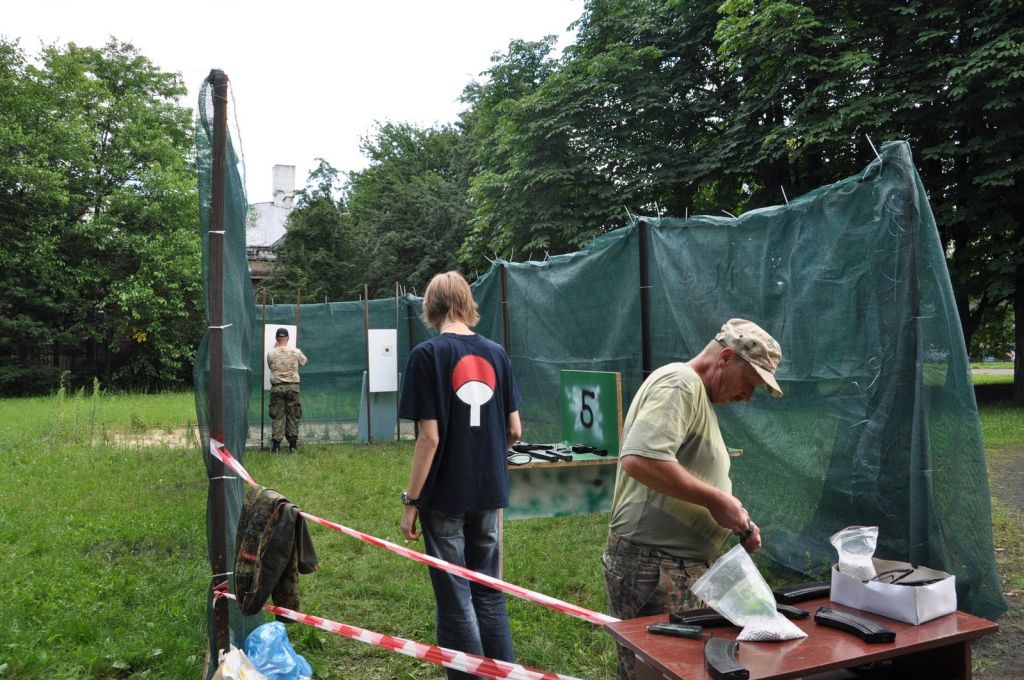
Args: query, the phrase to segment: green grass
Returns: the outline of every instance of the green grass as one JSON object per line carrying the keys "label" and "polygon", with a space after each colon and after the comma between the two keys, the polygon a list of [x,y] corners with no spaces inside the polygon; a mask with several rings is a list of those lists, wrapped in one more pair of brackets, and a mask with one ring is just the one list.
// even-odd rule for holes
{"label": "green grass", "polygon": [[1013,369],[1014,365],[1013,362],[1007,361],[999,361],[995,362],[971,362],[969,366],[973,369],[985,368],[996,369]]}
{"label": "green grass", "polygon": [[1013,375],[975,374],[974,374],[972,377],[973,384],[978,385],[1007,384],[1013,384]]}
{"label": "green grass", "polygon": [[[7,577],[0,598],[6,632],[0,644],[0,678],[200,678],[206,646],[205,590],[209,580],[205,533],[207,483],[198,448],[134,447],[131,437],[141,426],[177,431],[194,422],[190,395],[115,397],[85,393],[37,399],[0,400],[0,422],[5,423],[0,448],[0,502],[6,510],[0,514],[0,569]],[[243,460],[253,476],[301,503],[306,511],[400,544],[398,494],[407,481],[411,444],[362,446],[351,444],[305,445],[298,456],[278,456],[251,450]],[[316,524],[310,524],[322,569],[301,579],[302,610],[335,620],[419,641],[433,641],[433,598],[425,567]],[[607,525],[607,515],[507,522],[505,576],[510,581],[598,611],[606,610],[599,560]],[[595,626],[510,597],[510,617],[520,662],[586,678],[610,678],[615,664],[612,638]],[[443,669],[299,624],[288,628],[291,641],[311,663],[318,678],[441,678]],[[106,431],[106,438],[86,435]]]}
{"label": "green grass", "polygon": [[992,406],[980,408],[979,413],[985,447],[987,452],[991,454],[993,449],[1009,447],[1013,445],[1021,446],[1024,442],[1024,412],[1017,408]]}
{"label": "green grass", "polygon": [[[1003,578],[1005,592],[1024,595],[1024,511],[994,497],[992,503],[993,534],[996,551],[996,561]],[[991,407],[980,409],[980,415],[990,480],[994,485],[999,483],[999,471],[1024,456],[1024,412],[1010,407]]]}
{"label": "green grass", "polygon": [[46,441],[80,444],[122,442],[130,442],[147,435],[180,433],[183,437],[173,444],[186,445],[186,435],[195,436],[196,416],[194,396],[189,392],[149,395],[127,394],[106,394],[96,383],[90,392],[84,389],[68,394],[63,389],[54,396],[17,399],[0,399],[0,441],[7,442],[13,439],[42,437]]}
{"label": "green grass", "polygon": [[[5,631],[0,642],[0,678],[199,678],[206,646],[205,593],[209,577],[205,536],[207,486],[198,448],[138,447],[134,438],[152,430],[179,432],[196,426],[191,394],[110,396],[98,391],[36,399],[0,400],[0,455],[5,464],[0,467],[0,570],[7,580],[0,594]],[[248,451],[243,461],[254,477],[300,503],[309,512],[400,544],[398,494],[407,481],[411,445],[308,444],[295,457]],[[315,524],[310,526],[322,566],[316,574],[301,577],[302,610],[331,619],[423,642],[433,641],[433,599],[425,567]],[[607,610],[599,561],[607,526],[607,513],[505,523],[505,580],[599,611]],[[614,648],[610,637],[595,626],[512,597],[508,608],[520,663],[585,678],[611,678],[614,672]],[[299,624],[288,627],[291,642],[311,662],[317,678],[442,678],[441,668]],[[993,518],[997,555],[1007,591],[1024,589],[1024,533],[1019,510],[993,500]],[[981,408],[981,423],[991,471],[1014,455],[1024,455],[1024,415],[1011,408]]]}

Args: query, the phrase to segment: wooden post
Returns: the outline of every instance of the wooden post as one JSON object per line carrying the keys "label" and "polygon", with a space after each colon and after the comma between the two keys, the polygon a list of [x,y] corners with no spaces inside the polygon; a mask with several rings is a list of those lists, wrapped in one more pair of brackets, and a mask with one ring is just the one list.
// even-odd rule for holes
{"label": "wooden post", "polygon": [[[210,321],[208,392],[209,404],[209,437],[221,442],[225,442],[224,431],[223,351],[224,341],[224,248],[227,135],[227,112],[228,78],[221,70],[212,70],[207,80],[213,84],[214,117],[211,156],[211,193],[209,237],[209,278],[208,282]],[[228,568],[226,530],[226,483],[223,463],[213,457],[210,476],[212,501],[211,514],[211,566],[213,571],[212,584],[214,588],[226,584]],[[230,648],[230,624],[228,599],[218,597],[213,603],[215,644],[217,651],[227,653]]]}

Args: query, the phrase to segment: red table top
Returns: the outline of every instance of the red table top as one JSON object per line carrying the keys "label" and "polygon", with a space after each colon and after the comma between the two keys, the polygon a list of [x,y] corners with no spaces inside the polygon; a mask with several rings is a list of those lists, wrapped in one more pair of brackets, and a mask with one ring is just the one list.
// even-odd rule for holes
{"label": "red table top", "polygon": [[[741,642],[736,656],[739,663],[749,670],[751,679],[800,677],[811,674],[873,662],[975,639],[998,631],[998,625],[990,621],[959,611],[916,626],[834,603],[826,597],[794,604],[811,613],[807,618],[792,622],[809,634],[807,638],[782,642]],[[606,626],[617,642],[643,655],[653,667],[672,677],[700,680],[710,677],[705,668],[703,641],[647,633],[648,624],[668,621],[667,614],[612,623]],[[852,613],[880,623],[896,633],[896,640],[892,643],[866,644],[855,635],[814,623],[814,612],[821,606]],[[705,633],[728,639],[735,639],[742,629],[732,626],[705,628]]]}

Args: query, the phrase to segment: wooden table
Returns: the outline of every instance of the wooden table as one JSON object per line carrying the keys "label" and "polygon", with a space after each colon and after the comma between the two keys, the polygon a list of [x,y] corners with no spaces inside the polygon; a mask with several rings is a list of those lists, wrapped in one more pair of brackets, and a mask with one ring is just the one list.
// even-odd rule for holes
{"label": "wooden table", "polygon": [[[971,641],[998,631],[998,624],[960,611],[915,626],[833,603],[827,597],[796,604],[811,613],[807,619],[793,621],[809,635],[804,639],[782,642],[740,642],[737,661],[749,670],[751,679],[815,678],[820,680],[846,678],[897,678],[904,680],[958,678],[971,679]],[[711,678],[705,667],[702,641],[652,634],[645,631],[648,624],[667,621],[667,614],[618,622],[606,627],[617,642],[637,653],[637,680],[670,679],[702,680]],[[895,643],[866,644],[855,635],[813,623],[814,613],[820,605],[853,613],[881,623],[896,633]],[[735,639],[741,630],[736,626],[704,628],[717,637]],[[847,669],[874,664],[870,672],[854,672]]]}

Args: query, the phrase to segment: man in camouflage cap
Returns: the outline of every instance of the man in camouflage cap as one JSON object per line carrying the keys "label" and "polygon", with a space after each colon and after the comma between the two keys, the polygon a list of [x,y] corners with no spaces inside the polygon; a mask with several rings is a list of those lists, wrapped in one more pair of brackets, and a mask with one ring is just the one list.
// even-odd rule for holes
{"label": "man in camouflage cap", "polygon": [[[730,319],[696,357],[685,363],[671,363],[654,371],[636,392],[625,419],[608,538],[602,560],[611,615],[626,619],[703,606],[688,588],[717,557],[730,533],[736,534],[747,551],[754,554],[761,546],[761,533],[738,498],[732,495],[729,458],[712,405],[749,401],[757,387],[764,385],[773,397],[783,396],[775,375],[781,359],[781,346],[757,324],[741,319]],[[634,654],[620,645],[618,657],[618,678],[635,678]]]}
{"label": "man in camouflage cap", "polygon": [[714,339],[724,347],[732,348],[736,354],[750,364],[763,380],[771,396],[778,398],[784,396],[774,376],[781,360],[781,348],[777,341],[755,323],[741,319],[734,318],[725,323]]}

